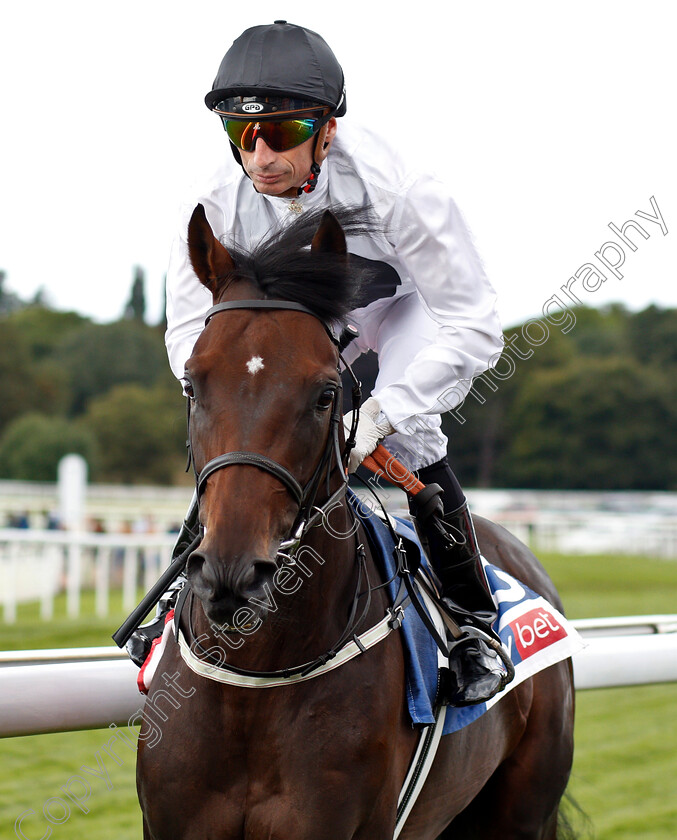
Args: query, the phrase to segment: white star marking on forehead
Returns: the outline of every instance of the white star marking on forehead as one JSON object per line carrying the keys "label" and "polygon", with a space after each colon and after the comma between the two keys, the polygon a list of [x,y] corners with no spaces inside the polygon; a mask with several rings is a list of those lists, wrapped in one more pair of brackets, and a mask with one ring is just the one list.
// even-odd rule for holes
{"label": "white star marking on forehead", "polygon": [[259,356],[253,356],[246,364],[249,373],[254,375],[258,372],[264,368],[263,359]]}

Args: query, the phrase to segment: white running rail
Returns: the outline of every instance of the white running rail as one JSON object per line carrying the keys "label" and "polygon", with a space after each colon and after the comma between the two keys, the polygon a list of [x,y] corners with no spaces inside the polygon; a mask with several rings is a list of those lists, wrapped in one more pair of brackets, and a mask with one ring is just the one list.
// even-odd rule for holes
{"label": "white running rail", "polygon": [[[86,648],[8,652],[0,653],[0,736],[25,735],[61,731],[137,725],[145,701],[136,688],[137,669],[127,658],[125,653],[112,646]],[[587,647],[573,658],[576,690],[669,682],[677,682],[677,614],[580,620],[572,622],[588,643]],[[166,714],[172,714],[165,702]]]}

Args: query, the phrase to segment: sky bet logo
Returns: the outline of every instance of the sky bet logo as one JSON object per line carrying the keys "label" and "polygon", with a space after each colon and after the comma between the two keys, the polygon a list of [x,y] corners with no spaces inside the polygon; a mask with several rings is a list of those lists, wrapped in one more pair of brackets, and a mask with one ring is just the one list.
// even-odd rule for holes
{"label": "sky bet logo", "polygon": [[525,613],[502,629],[501,636],[514,662],[521,661],[562,639],[566,638],[567,633],[564,628],[546,608],[536,608]]}

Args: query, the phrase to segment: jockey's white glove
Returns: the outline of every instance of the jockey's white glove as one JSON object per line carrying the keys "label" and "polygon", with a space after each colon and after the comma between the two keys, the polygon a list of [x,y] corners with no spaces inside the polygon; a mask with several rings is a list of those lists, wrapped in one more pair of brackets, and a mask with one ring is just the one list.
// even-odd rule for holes
{"label": "jockey's white glove", "polygon": [[[355,446],[350,453],[348,465],[349,472],[353,473],[366,457],[371,454],[385,437],[392,434],[395,430],[380,409],[380,405],[376,399],[371,397],[359,408],[359,420]],[[343,419],[346,436],[350,433],[354,411],[345,415]]]}

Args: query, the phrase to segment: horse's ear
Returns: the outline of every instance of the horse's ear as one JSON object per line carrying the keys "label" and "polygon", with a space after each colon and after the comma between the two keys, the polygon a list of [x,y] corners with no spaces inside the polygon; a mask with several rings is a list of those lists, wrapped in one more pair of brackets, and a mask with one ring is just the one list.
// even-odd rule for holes
{"label": "horse's ear", "polygon": [[207,219],[203,205],[198,204],[193,212],[188,227],[188,246],[190,261],[199,280],[214,294],[216,288],[217,280],[221,279],[234,270],[235,266],[229,252],[215,237]]}
{"label": "horse's ear", "polygon": [[329,253],[346,254],[347,250],[345,234],[341,225],[338,220],[331,211],[325,210],[318,228],[313,238],[311,245],[311,251]]}

